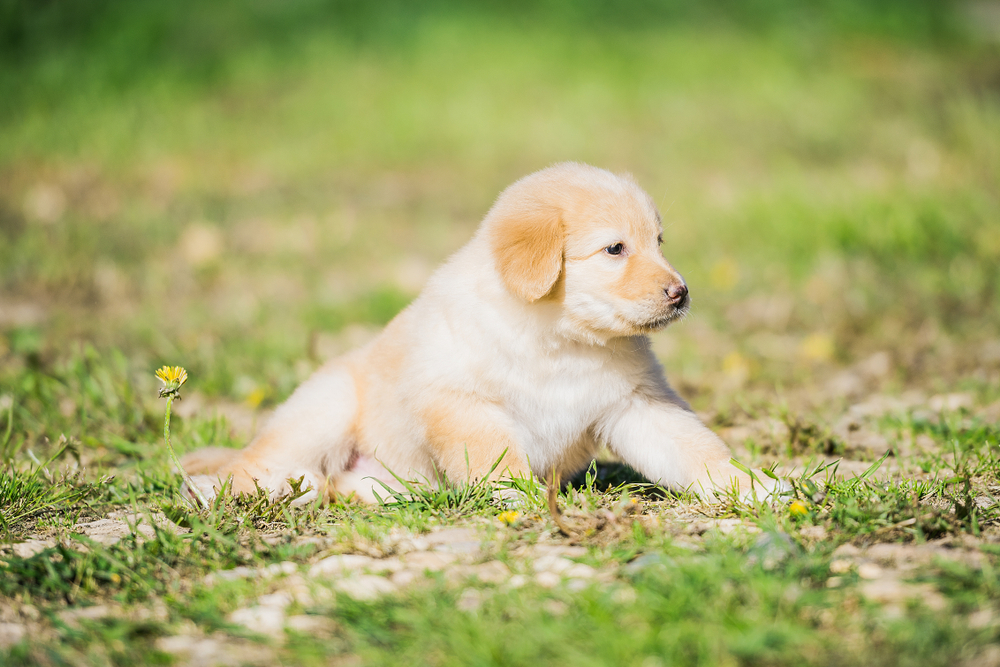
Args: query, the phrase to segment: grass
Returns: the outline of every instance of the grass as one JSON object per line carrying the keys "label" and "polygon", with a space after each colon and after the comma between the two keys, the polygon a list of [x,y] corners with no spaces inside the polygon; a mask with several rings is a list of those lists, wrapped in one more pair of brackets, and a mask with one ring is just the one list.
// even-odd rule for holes
{"label": "grass", "polygon": [[[350,2],[213,3],[212,7],[112,1],[43,4],[0,2],[0,661],[6,664],[185,664],[196,643],[208,662],[322,664],[952,665],[988,663],[1000,641],[997,585],[1000,418],[1000,241],[995,222],[1000,214],[1000,61],[985,18],[970,28],[968,7],[947,2],[760,1],[699,3],[397,3],[393,12]],[[500,189],[525,173],[567,158],[632,172],[656,200],[665,217],[665,253],[693,288],[694,314],[653,341],[673,384],[732,446],[739,462],[788,475],[796,502],[704,505],[691,495],[667,493],[606,458],[562,487],[550,512],[543,488],[528,480],[529,501],[506,508],[502,490],[483,483],[444,489],[417,483],[384,505],[293,506],[258,495],[191,511],[161,440],[163,413],[153,369],[181,363],[192,375],[171,419],[171,438],[180,451],[245,444],[256,424],[323,360],[360,344],[413,298],[431,270],[468,239]],[[335,577],[308,574],[322,560],[345,553],[396,564],[451,527],[473,530],[483,549],[377,599],[354,599]],[[297,591],[277,634],[233,620],[267,595]],[[596,572],[548,587],[533,568],[551,550]],[[465,579],[464,569],[502,564],[505,580]],[[117,542],[93,528],[103,520],[116,531]]]}

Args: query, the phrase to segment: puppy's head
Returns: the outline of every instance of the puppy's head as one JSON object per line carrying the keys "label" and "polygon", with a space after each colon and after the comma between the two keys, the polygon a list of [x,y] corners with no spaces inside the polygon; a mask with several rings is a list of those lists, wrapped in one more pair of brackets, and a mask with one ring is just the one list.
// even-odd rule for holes
{"label": "puppy's head", "polygon": [[509,291],[526,302],[555,301],[562,304],[562,326],[574,337],[600,341],[619,336],[637,335],[658,330],[687,313],[689,298],[685,282],[661,254],[662,228],[660,217],[650,197],[631,179],[579,163],[562,163],[527,176],[505,189],[483,222],[498,273]]}

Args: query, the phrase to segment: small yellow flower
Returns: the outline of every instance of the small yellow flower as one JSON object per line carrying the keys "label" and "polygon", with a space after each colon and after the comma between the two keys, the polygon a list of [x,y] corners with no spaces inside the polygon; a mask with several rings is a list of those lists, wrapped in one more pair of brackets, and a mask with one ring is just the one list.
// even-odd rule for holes
{"label": "small yellow flower", "polygon": [[789,514],[795,517],[802,517],[808,515],[808,509],[806,505],[802,502],[797,499],[790,504],[788,508]]}
{"label": "small yellow flower", "polygon": [[517,521],[519,517],[519,513],[515,511],[505,511],[496,516],[501,523],[508,525],[512,525]]}
{"label": "small yellow flower", "polygon": [[173,396],[180,399],[179,389],[187,380],[187,373],[184,368],[177,366],[163,366],[155,372],[156,376],[164,385],[159,391],[159,396],[164,397]]}

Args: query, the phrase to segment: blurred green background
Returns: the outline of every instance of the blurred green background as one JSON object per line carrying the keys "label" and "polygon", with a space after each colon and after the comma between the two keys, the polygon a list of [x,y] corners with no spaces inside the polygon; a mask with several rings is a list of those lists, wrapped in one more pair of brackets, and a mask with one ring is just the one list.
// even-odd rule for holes
{"label": "blurred green background", "polygon": [[79,405],[46,414],[30,373],[144,378],[161,362],[187,366],[195,393],[257,408],[282,399],[320,360],[361,342],[411,300],[434,267],[467,240],[499,191],[517,178],[557,161],[578,160],[634,175],[659,204],[666,223],[664,252],[689,280],[695,302],[691,317],[655,339],[670,376],[700,406],[732,401],[755,387],[835,401],[867,388],[964,387],[995,397],[1000,365],[1000,15],[997,4],[919,0],[793,0],[460,2],[45,0],[0,0],[0,378],[16,395],[36,395],[37,434],[75,428]]}

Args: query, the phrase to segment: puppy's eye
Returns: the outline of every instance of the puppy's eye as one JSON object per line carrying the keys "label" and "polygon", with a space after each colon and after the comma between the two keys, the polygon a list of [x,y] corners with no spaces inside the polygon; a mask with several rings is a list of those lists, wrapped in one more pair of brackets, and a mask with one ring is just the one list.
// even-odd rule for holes
{"label": "puppy's eye", "polygon": [[609,246],[604,249],[608,254],[617,256],[621,254],[624,250],[624,245],[620,242]]}
{"label": "puppy's eye", "polygon": [[658,237],[658,244],[661,245],[662,245],[663,241],[663,238],[661,233]]}

